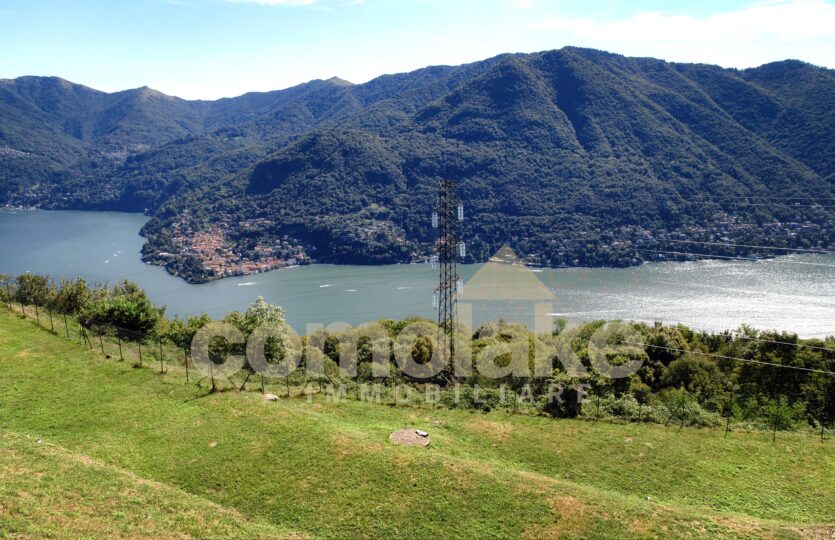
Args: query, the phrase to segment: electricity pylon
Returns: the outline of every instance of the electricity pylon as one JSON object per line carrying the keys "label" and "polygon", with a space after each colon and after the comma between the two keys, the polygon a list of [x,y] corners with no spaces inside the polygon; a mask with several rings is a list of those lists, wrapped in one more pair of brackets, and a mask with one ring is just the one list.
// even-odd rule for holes
{"label": "electricity pylon", "polygon": [[439,281],[433,297],[433,303],[438,310],[438,325],[440,329],[454,334],[456,327],[456,295],[462,291],[463,283],[457,273],[457,264],[459,257],[464,257],[466,253],[465,245],[460,238],[459,225],[463,220],[463,206],[458,199],[455,180],[443,180],[439,180],[439,191],[436,209],[432,216],[432,226],[438,229],[438,235],[435,246],[434,254],[430,260],[433,268],[436,264],[439,268]]}

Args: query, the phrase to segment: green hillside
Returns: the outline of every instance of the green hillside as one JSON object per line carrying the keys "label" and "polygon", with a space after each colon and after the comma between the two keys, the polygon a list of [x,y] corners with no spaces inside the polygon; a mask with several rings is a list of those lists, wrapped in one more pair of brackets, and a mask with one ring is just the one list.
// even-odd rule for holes
{"label": "green hillside", "polygon": [[[333,403],[320,396],[309,401],[303,396],[266,403],[257,392],[212,393],[186,382],[177,368],[164,375],[110,359],[39,328],[2,309],[0,319],[0,536],[290,537],[591,537],[595,538],[740,537],[819,537],[835,525],[834,443],[799,434],[783,434],[772,444],[769,434],[734,432],[724,439],[722,431],[664,427],[380,405],[353,401]],[[429,449],[398,447],[388,441],[389,433],[406,426],[429,430],[433,442]]]}
{"label": "green hillside", "polygon": [[130,471],[99,462],[85,455],[71,452],[58,445],[4,431],[0,435],[0,537],[18,537],[99,538],[103,537],[162,538],[179,536],[239,538],[267,537],[282,538],[302,537],[265,522],[258,522],[210,501],[165,484],[140,477]]}

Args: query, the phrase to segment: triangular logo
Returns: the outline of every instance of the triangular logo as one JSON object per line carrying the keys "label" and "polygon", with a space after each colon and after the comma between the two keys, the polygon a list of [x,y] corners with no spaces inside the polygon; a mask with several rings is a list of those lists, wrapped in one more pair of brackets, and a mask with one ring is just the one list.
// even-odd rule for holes
{"label": "triangular logo", "polygon": [[548,301],[557,299],[550,289],[544,285],[537,275],[521,261],[510,247],[505,245],[479,269],[477,273],[465,284],[463,292],[457,298],[462,301],[517,300]]}

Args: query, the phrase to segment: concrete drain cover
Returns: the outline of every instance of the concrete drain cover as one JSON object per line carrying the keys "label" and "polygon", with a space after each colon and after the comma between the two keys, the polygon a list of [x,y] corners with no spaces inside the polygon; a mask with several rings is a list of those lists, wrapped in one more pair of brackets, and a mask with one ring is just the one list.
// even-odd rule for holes
{"label": "concrete drain cover", "polygon": [[395,443],[411,446],[428,447],[430,444],[430,438],[428,433],[414,429],[403,429],[391,433],[390,440]]}

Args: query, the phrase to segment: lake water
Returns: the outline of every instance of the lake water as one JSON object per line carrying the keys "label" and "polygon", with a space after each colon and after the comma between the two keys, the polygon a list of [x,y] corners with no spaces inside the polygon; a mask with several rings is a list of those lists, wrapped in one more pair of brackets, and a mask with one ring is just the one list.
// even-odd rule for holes
{"label": "lake water", "polygon": [[[166,314],[184,316],[205,312],[218,317],[233,309],[243,309],[258,296],[285,308],[289,323],[301,333],[309,323],[357,323],[384,318],[401,318],[411,314],[433,318],[432,295],[438,273],[424,264],[377,266],[314,265],[193,285],[170,275],[162,268],[144,264],[139,255],[144,240],[136,234],[148,218],[138,214],[61,211],[0,212],[0,273],[42,272],[56,278],[81,276],[91,282],[114,282],[125,277],[139,283],[156,303],[167,305]],[[572,321],[611,319],[684,323],[694,328],[719,331],[747,324],[760,328],[794,331],[804,337],[835,334],[835,255],[794,255],[759,261],[704,261],[681,263],[653,263],[626,269],[544,269],[533,274],[553,292],[549,314]],[[472,312],[475,324],[501,318],[531,324],[531,302],[479,302]],[[465,265],[459,270],[465,281],[471,278],[483,265]]]}

